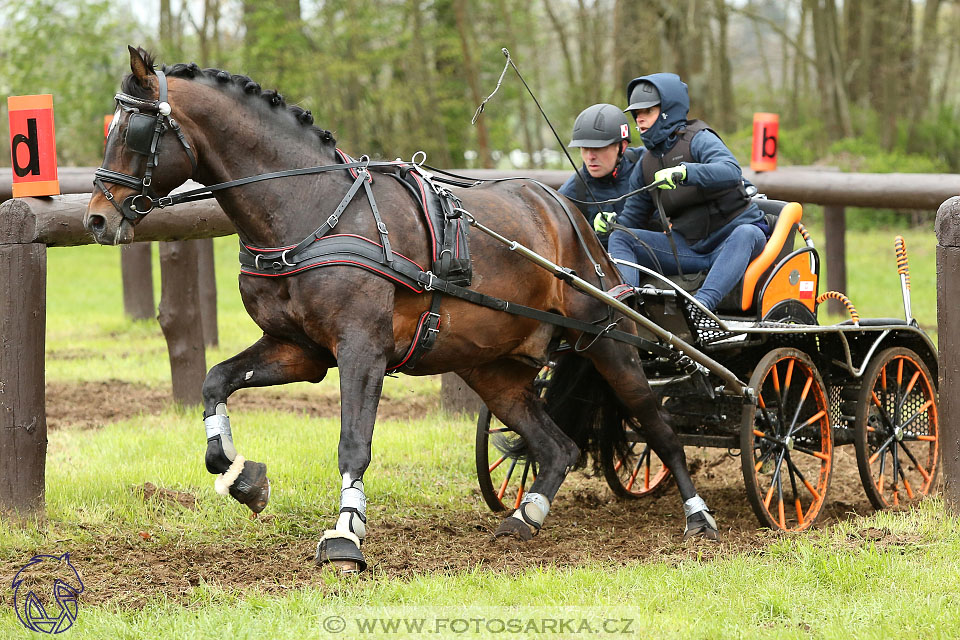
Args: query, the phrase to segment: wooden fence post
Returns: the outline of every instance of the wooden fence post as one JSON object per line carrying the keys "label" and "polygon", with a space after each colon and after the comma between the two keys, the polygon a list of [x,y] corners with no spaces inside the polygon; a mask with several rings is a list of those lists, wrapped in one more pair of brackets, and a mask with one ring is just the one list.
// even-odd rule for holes
{"label": "wooden fence post", "polygon": [[941,474],[943,496],[955,512],[960,512],[960,308],[956,305],[960,297],[960,195],[946,200],[939,208],[936,219],[937,251],[937,301],[939,368],[939,414]]}
{"label": "wooden fence post", "polygon": [[[824,230],[826,242],[826,250],[827,290],[837,291],[848,295],[845,256],[845,210],[844,206],[828,205],[824,207]],[[827,303],[827,309],[830,314],[837,315],[845,315],[847,312],[841,301],[831,298]]]}
{"label": "wooden fence post", "polygon": [[21,522],[34,517],[45,518],[45,458],[47,446],[47,427],[45,413],[45,379],[44,364],[46,301],[46,245],[23,240],[23,230],[31,213],[28,206],[12,204],[4,205],[0,219],[0,512]]}
{"label": "wooden fence post", "polygon": [[184,405],[195,405],[202,403],[201,390],[206,372],[203,329],[199,304],[199,293],[197,247],[195,243],[188,241],[160,242],[161,296],[158,319],[167,343],[171,369],[173,395],[174,401]]}
{"label": "wooden fence post", "polygon": [[152,275],[152,243],[144,242],[121,246],[121,269],[124,312],[134,320],[154,319],[156,311]]}

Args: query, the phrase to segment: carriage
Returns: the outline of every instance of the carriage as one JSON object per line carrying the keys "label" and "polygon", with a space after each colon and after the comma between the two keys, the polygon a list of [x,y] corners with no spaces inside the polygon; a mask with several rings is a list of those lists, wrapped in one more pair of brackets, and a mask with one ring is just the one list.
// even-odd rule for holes
{"label": "carriage", "polygon": [[[643,279],[633,305],[637,312],[711,359],[716,366],[680,362],[641,350],[644,372],[684,446],[723,448],[740,456],[746,495],[761,525],[778,530],[797,531],[809,528],[819,514],[829,488],[835,446],[854,445],[861,481],[871,504],[878,510],[912,501],[930,492],[938,464],[937,349],[911,316],[908,257],[902,237],[896,239],[895,248],[904,306],[904,318],[860,318],[851,302],[839,292],[819,293],[819,257],[811,239],[801,222],[801,205],[755,197],[774,232],[763,252],[750,264],[743,280],[712,314],[690,295],[706,274],[666,277],[639,265],[621,262],[620,267],[641,269]],[[521,438],[483,408],[477,421],[476,458],[480,494],[493,511],[515,508],[538,468],[525,452]],[[630,499],[653,495],[669,484],[670,474],[637,429],[624,422],[629,445],[624,452],[601,444],[598,465],[615,496]],[[851,316],[847,321],[820,326],[817,316],[821,303],[830,298],[841,299]],[[538,389],[548,389],[552,367],[570,348],[565,344],[537,379]],[[746,396],[724,388],[729,374],[746,382]],[[664,336],[650,333],[647,338],[664,343]],[[804,239],[800,247],[794,250],[796,237]]]}
{"label": "carriage", "polygon": [[[211,368],[203,384],[204,462],[218,492],[260,514],[271,495],[266,463],[244,458],[234,441],[227,400],[239,388],[323,380],[330,368],[338,367],[341,397],[340,504],[335,528],[322,531],[315,560],[352,573],[367,567],[361,548],[370,528],[364,486],[383,378],[390,371],[426,376],[455,370],[509,427],[482,421],[478,454],[488,458],[513,430],[524,439],[502,448],[510,454],[480,465],[481,480],[492,485],[494,473],[507,473],[489,503],[516,506],[493,535],[529,540],[540,531],[558,489],[584,450],[566,429],[576,427],[576,411],[550,415],[548,401],[576,380],[570,362],[600,391],[581,404],[611,408],[592,437],[612,484],[626,495],[649,493],[666,481],[651,452],[655,449],[676,483],[685,516],[684,536],[718,537],[718,526],[691,479],[682,448],[687,443],[740,449],[749,499],[765,525],[786,530],[808,528],[821,509],[829,483],[834,445],[856,444],[864,483],[874,505],[895,504],[928,493],[933,484],[938,456],[934,346],[911,318],[905,248],[898,249],[906,319],[859,320],[823,327],[816,320],[818,297],[819,262],[812,245],[792,251],[801,213],[799,205],[765,201],[774,231],[768,246],[749,267],[741,287],[718,316],[701,307],[682,287],[652,271],[638,290],[619,283],[616,270],[587,223],[560,194],[533,179],[505,179],[481,183],[432,169],[416,156],[409,162],[353,159],[339,149],[331,131],[314,126],[312,115],[245,77],[186,63],[155,70],[150,54],[129,46],[131,73],[125,77],[83,225],[102,245],[132,242],[137,224],[152,211],[214,197],[240,236],[240,293],[245,307],[264,335],[245,350]],[[191,177],[206,187],[172,193]],[[664,408],[673,415],[673,430],[664,420]]]}

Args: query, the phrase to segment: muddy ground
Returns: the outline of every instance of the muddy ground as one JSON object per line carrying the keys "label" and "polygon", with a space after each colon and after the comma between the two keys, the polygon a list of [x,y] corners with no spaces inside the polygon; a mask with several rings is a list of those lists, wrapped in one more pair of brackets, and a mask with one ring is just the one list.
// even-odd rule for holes
{"label": "muddy ground", "polygon": [[[630,501],[615,498],[602,479],[577,472],[567,481],[552,507],[547,526],[531,543],[491,538],[502,516],[490,513],[476,491],[468,510],[453,512],[412,512],[408,517],[378,518],[372,511],[371,534],[363,549],[371,568],[359,580],[407,578],[419,573],[458,572],[480,567],[509,573],[540,565],[571,567],[586,565],[616,567],[627,563],[649,561],[677,562],[687,558],[707,558],[760,551],[780,536],[760,529],[745,497],[739,461],[723,451],[687,448],[698,489],[715,512],[722,531],[721,542],[682,541],[682,508],[675,490],[664,491],[662,495]],[[322,584],[320,571],[313,564],[316,539],[325,523],[317,523],[317,536],[298,538],[275,533],[268,510],[258,522],[265,530],[261,540],[252,547],[237,540],[219,540],[206,544],[160,544],[141,531],[101,536],[90,546],[71,550],[71,558],[81,571],[86,586],[83,602],[108,602],[135,607],[160,594],[183,601],[192,587],[204,582],[239,591],[253,586],[274,594],[298,587]],[[168,390],[127,383],[115,382],[82,384],[51,383],[46,391],[49,428],[87,428],[139,412],[160,413],[169,401]],[[872,511],[861,489],[852,448],[838,449],[830,494],[818,527],[856,513],[865,514]],[[340,412],[336,396],[300,395],[251,388],[230,401],[232,408],[263,408],[300,411],[317,416],[336,417]],[[379,415],[395,419],[418,418],[439,407],[437,397],[383,400]],[[176,508],[191,508],[193,496],[150,485],[138,489],[147,500],[160,500]],[[128,397],[131,404],[99,402],[108,386],[114,399]],[[877,537],[868,531],[863,537]]]}

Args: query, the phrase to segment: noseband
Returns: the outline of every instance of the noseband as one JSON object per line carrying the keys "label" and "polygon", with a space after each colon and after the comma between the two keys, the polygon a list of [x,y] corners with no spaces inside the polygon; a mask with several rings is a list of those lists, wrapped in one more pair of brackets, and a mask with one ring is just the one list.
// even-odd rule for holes
{"label": "noseband", "polygon": [[[157,207],[161,208],[166,206],[165,198],[156,198],[152,188],[152,174],[159,161],[159,149],[162,136],[168,130],[175,132],[191,162],[193,176],[197,169],[196,157],[175,119],[170,116],[171,108],[167,100],[167,82],[163,71],[156,70],[159,86],[158,99],[154,101],[145,100],[123,93],[115,94],[115,100],[119,109],[129,113],[124,143],[131,152],[147,156],[147,163],[142,178],[100,167],[95,172],[94,185],[100,189],[104,196],[125,219],[135,222]],[[139,194],[129,196],[119,205],[104,183],[117,184],[140,190]]]}

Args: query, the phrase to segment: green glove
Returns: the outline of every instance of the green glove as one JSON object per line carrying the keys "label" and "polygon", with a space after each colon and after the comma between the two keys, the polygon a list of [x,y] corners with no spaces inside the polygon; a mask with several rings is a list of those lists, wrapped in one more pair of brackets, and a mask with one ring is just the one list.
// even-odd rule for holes
{"label": "green glove", "polygon": [[678,165],[676,166],[667,168],[657,171],[654,175],[654,182],[664,181],[659,186],[660,189],[676,189],[679,184],[686,180],[687,173],[685,165]]}
{"label": "green glove", "polygon": [[594,230],[598,233],[608,233],[611,229],[611,225],[616,221],[616,213],[612,212],[599,212],[595,218],[593,224]]}

